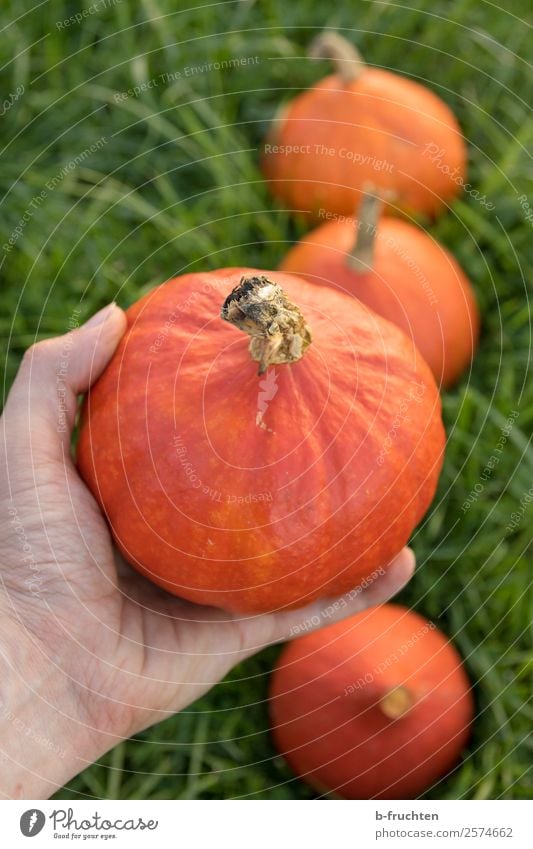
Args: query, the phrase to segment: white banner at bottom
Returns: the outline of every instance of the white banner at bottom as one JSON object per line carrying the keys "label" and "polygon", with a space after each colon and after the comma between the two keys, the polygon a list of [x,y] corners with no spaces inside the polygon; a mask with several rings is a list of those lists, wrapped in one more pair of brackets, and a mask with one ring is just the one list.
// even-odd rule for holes
{"label": "white banner at bottom", "polygon": [[129,847],[162,845],[191,849],[220,849],[276,849],[342,845],[343,849],[391,848],[422,849],[426,847],[504,847],[508,849],[531,849],[533,845],[531,822],[533,811],[533,801],[386,801],[205,801],[81,801],[1,801],[0,808],[2,827],[2,844],[7,847],[32,846],[36,848],[76,843],[81,845]]}

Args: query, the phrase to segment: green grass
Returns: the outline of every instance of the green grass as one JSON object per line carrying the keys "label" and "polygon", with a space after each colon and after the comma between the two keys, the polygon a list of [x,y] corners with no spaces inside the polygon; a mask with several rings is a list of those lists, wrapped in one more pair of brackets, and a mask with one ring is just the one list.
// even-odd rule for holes
{"label": "green grass", "polygon": [[[531,764],[532,592],[527,550],[533,509],[529,504],[517,528],[505,529],[532,482],[533,457],[528,445],[533,416],[533,392],[525,382],[532,348],[526,274],[533,258],[533,231],[517,198],[532,188],[533,119],[525,101],[531,90],[526,48],[532,32],[522,19],[524,3],[508,0],[505,10],[482,0],[413,0],[409,4],[344,0],[322,6],[311,0],[235,0],[217,4],[187,3],[188,11],[176,12],[172,0],[142,0],[113,4],[60,31],[55,24],[75,13],[82,5],[55,0],[39,5],[13,0],[4,3],[0,23],[7,28],[0,43],[3,92],[25,91],[1,119],[0,163],[2,244],[42,189],[46,190],[10,254],[1,251],[0,327],[7,389],[24,350],[34,340],[66,331],[74,308],[86,317],[115,297],[125,307],[156,283],[185,270],[235,264],[274,268],[300,229],[268,194],[258,169],[258,145],[279,102],[312,83],[326,69],[305,59],[305,45],[325,24],[343,29],[371,63],[423,80],[454,108],[469,144],[471,183],[496,206],[490,213],[466,195],[430,231],[453,250],[474,283],[483,313],[483,337],[471,375],[443,399],[450,442],[438,495],[431,512],[412,538],[420,568],[401,600],[432,618],[458,645],[475,686],[478,713],[471,747],[462,766],[428,795],[443,798],[520,798],[532,796]],[[71,782],[57,798],[311,798],[313,792],[292,776],[271,745],[265,701],[269,670],[280,649],[271,649],[246,663],[190,709],[122,745]],[[200,73],[159,85],[117,104],[114,95],[161,75],[232,57],[258,55],[261,61],[238,69]],[[519,414],[491,475],[483,474],[512,410]],[[97,148],[47,190],[46,184],[95,143]],[[462,507],[480,481],[484,487],[466,510]]]}

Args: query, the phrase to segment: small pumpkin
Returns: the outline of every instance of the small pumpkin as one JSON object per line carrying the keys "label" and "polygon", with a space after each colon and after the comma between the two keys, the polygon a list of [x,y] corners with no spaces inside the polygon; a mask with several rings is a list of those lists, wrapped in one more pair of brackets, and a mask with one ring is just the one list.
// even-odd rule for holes
{"label": "small pumpkin", "polygon": [[329,285],[354,296],[388,320],[393,322],[412,338],[439,383],[446,387],[453,385],[470,364],[477,344],[480,320],[475,294],[470,282],[453,256],[437,241],[419,228],[404,220],[380,216],[381,201],[375,195],[365,194],[357,219],[329,220],[308,234],[289,251],[279,267],[284,271],[298,274],[313,282]]}
{"label": "small pumpkin", "polygon": [[242,612],[257,612],[299,606],[314,599],[347,591],[398,554],[432,500],[441,466],[444,441],[439,398],[432,374],[403,333],[348,296],[283,274],[241,269],[224,269],[216,272],[187,274],[157,288],[127,310],[128,329],[107,369],[90,391],[84,407],[78,447],[78,469],[105,512],[120,551],[140,572],[172,593],[192,601]]}
{"label": "small pumpkin", "polygon": [[419,213],[435,217],[459,194],[465,181],[467,156],[465,143],[458,123],[448,106],[426,87],[393,72],[365,65],[355,48],[337,33],[326,31],[311,46],[311,55],[334,59],[336,71],[293,99],[275,118],[262,152],[262,167],[273,193],[280,198],[294,211],[316,214],[321,208],[333,213],[351,215],[359,202],[362,188],[370,181],[381,191],[393,191],[397,206],[410,213]]}
{"label": "small pumpkin", "polygon": [[457,651],[442,633],[420,615],[401,606],[387,604],[369,610],[296,640],[285,648],[272,675],[270,689],[270,713],[275,744],[295,772],[320,792],[331,792],[348,799],[397,799],[418,797],[455,766],[467,742],[474,709],[470,684]]}

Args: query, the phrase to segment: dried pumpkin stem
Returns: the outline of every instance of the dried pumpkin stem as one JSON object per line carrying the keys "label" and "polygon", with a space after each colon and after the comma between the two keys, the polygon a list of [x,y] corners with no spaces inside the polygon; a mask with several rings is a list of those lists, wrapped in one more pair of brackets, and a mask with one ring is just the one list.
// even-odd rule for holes
{"label": "dried pumpkin stem", "polygon": [[386,717],[393,720],[404,716],[413,706],[415,702],[414,696],[411,690],[404,686],[399,686],[389,690],[381,699],[379,705],[382,712]]}
{"label": "dried pumpkin stem", "polygon": [[374,252],[377,228],[383,205],[382,197],[372,193],[364,193],[360,204],[357,216],[357,233],[355,245],[347,256],[347,263],[351,270],[361,274],[372,270],[374,260]]}
{"label": "dried pumpkin stem", "polygon": [[365,67],[365,64],[358,50],[346,39],[334,31],[324,31],[311,42],[308,53],[313,58],[331,59],[334,63],[337,72],[344,83],[348,84],[358,79]]}
{"label": "dried pumpkin stem", "polygon": [[311,333],[299,309],[287,297],[281,287],[263,275],[256,277],[243,277],[224,302],[221,312],[221,317],[249,335],[251,339],[249,348],[252,358],[259,363],[259,375],[263,374],[270,365],[293,363],[300,359],[311,342]]}

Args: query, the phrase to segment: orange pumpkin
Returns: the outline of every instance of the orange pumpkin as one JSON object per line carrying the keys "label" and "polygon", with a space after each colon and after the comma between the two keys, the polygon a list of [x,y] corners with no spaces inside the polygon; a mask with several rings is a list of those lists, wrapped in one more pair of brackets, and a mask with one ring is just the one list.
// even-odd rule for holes
{"label": "orange pumpkin", "polygon": [[370,195],[365,195],[357,220],[330,220],[309,233],[287,254],[280,267],[284,271],[300,275],[315,283],[327,284],[354,296],[388,320],[393,322],[412,338],[439,383],[446,387],[451,386],[470,365],[479,335],[479,314],[474,292],[468,279],[452,255],[432,237],[404,220],[384,217],[379,220],[379,200]]}
{"label": "orange pumpkin", "polygon": [[418,614],[396,605],[383,605],[296,640],[284,649],[271,678],[270,709],[274,741],[294,771],[320,792],[330,791],[349,799],[391,799],[414,798],[429,788],[455,766],[467,742],[474,709],[470,685],[457,651],[440,631]]}
{"label": "orange pumpkin", "polygon": [[153,290],[127,311],[128,328],[109,366],[88,394],[78,446],[79,470],[106,514],[119,549],[140,572],[174,594],[193,601],[244,613],[303,605],[317,597],[343,593],[392,559],[403,547],[433,497],[442,460],[444,438],[438,392],[430,371],[405,335],[348,296],[284,275],[237,268],[181,276]]}
{"label": "orange pumpkin", "polygon": [[369,181],[379,189],[393,191],[396,205],[407,211],[435,216],[460,193],[466,174],[466,148],[458,123],[448,106],[426,87],[393,72],[366,66],[350,43],[334,32],[325,32],[312,45],[312,55],[334,58],[337,71],[293,99],[276,117],[265,144],[262,156],[262,166],[272,191],[294,211],[315,213],[322,208],[338,214],[351,215],[359,202],[361,191]]}

